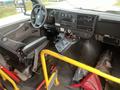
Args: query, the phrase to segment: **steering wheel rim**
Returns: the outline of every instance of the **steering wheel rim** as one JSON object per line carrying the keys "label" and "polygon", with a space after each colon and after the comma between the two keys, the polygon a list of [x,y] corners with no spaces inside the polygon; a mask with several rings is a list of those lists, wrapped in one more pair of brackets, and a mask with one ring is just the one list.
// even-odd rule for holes
{"label": "steering wheel rim", "polygon": [[47,16],[47,11],[44,5],[40,4],[38,4],[34,5],[34,6],[31,13],[31,23],[34,28],[39,28],[43,26],[46,20]]}

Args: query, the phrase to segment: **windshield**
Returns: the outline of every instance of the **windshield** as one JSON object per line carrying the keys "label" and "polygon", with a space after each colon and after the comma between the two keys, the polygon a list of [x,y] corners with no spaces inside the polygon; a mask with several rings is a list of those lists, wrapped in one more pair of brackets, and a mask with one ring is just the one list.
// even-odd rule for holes
{"label": "windshield", "polygon": [[72,8],[70,7],[75,8],[87,9],[100,11],[113,12],[118,12],[119,14],[120,10],[120,0],[42,0],[43,4],[46,6],[54,5],[59,6],[60,3],[60,7],[67,8]]}

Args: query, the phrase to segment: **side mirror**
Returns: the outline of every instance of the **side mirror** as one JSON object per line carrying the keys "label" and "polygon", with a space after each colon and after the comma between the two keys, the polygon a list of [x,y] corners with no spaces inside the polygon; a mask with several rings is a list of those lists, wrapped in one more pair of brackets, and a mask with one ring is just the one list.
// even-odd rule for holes
{"label": "side mirror", "polygon": [[[26,15],[30,15],[31,13],[30,9],[28,12],[27,7],[28,6],[30,7],[30,5],[28,5],[28,1],[29,2],[31,1],[29,0],[15,0],[15,5],[17,13],[18,12],[24,13]],[[27,2],[27,6],[26,5]],[[30,4],[31,3],[29,3],[29,4]],[[31,6],[32,8],[32,5]]]}

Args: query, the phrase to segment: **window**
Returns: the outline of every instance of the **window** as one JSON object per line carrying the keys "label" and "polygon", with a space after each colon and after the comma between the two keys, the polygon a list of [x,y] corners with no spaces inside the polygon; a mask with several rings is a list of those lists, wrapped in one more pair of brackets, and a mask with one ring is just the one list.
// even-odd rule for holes
{"label": "window", "polygon": [[[23,5],[22,0],[0,0],[0,19],[10,16],[18,14],[22,14],[20,13],[24,12],[24,8],[22,7]],[[24,0],[26,9],[26,11],[28,11],[32,10],[32,4],[31,0]],[[20,6],[21,4],[21,8]],[[19,6],[18,7],[18,5],[19,5]]]}
{"label": "window", "polygon": [[[106,12],[110,13],[119,14],[120,16],[120,0],[42,0],[44,4],[44,5],[48,6],[49,5],[53,5],[53,4],[57,6],[59,5],[62,9],[62,7],[66,8],[70,8],[69,7],[71,8],[84,9],[86,9],[93,10]],[[64,3],[61,3],[62,2]],[[62,4],[59,4],[60,3]]]}
{"label": "window", "polygon": [[12,15],[17,14],[16,9],[14,3],[14,1],[0,0],[0,18],[2,18]]}

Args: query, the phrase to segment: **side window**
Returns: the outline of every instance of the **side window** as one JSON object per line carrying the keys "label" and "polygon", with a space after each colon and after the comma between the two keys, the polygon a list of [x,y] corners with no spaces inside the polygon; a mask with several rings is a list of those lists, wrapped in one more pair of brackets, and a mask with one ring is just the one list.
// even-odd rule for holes
{"label": "side window", "polygon": [[16,7],[15,9],[14,1],[12,0],[0,0],[0,19],[6,17],[17,14]]}
{"label": "side window", "polygon": [[15,5],[17,12],[24,12],[22,13],[26,12],[27,15],[29,12],[29,15],[32,9],[32,4],[31,0],[15,0]]}
{"label": "side window", "polygon": [[[14,15],[18,14],[22,14],[20,13],[24,12],[24,10],[22,0],[0,0],[0,19]],[[28,11],[29,13],[32,9],[32,4],[31,0],[24,0],[27,13]],[[19,7],[17,6],[20,5]],[[21,6],[21,7],[20,8],[20,6]]]}
{"label": "side window", "polygon": [[32,8],[32,4],[31,0],[26,0],[25,2],[26,10],[27,12],[31,12]]}

